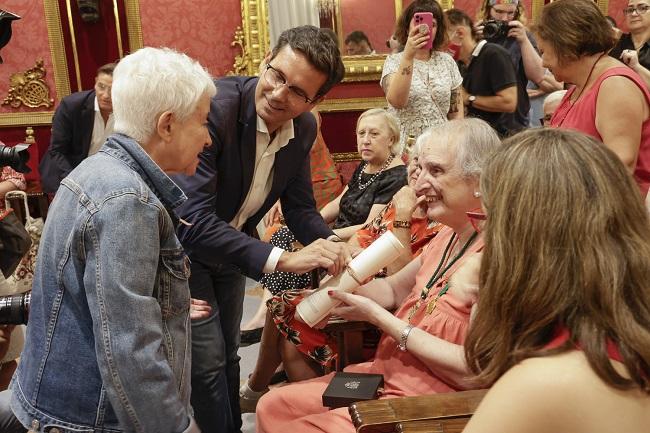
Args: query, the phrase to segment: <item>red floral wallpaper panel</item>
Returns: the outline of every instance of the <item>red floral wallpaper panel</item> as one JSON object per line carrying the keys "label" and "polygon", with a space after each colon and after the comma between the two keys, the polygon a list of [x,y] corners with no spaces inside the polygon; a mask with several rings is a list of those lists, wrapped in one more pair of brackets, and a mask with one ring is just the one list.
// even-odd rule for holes
{"label": "red floral wallpaper panel", "polygon": [[235,55],[239,52],[230,46],[236,27],[241,24],[241,13],[240,0],[194,0],[190,2],[174,0],[140,0],[140,11],[144,46],[165,46],[177,49],[196,59],[208,69],[214,76],[220,76],[231,70]]}
{"label": "red floral wallpaper panel", "polygon": [[[11,75],[16,72],[22,72],[33,67],[37,59],[43,59],[47,73],[45,80],[50,89],[50,97],[56,99],[56,89],[54,79],[52,61],[49,45],[47,27],[45,19],[45,10],[42,1],[3,0],[0,8],[14,13],[21,16],[20,20],[12,21],[12,39],[0,52],[4,62],[0,67],[0,100],[7,97]],[[35,109],[24,107],[17,109],[0,105],[0,113],[44,111],[53,110],[53,108],[40,107]]]}

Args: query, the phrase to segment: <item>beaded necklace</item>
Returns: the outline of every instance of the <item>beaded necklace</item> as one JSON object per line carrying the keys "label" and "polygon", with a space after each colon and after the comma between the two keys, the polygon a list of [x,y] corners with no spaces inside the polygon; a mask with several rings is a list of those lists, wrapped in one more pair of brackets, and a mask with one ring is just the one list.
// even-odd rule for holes
{"label": "beaded necklace", "polygon": [[[443,268],[443,266],[447,259],[452,245],[456,238],[456,233],[453,234],[444,251],[441,259],[432,276],[425,286],[422,290],[419,298],[414,306],[410,310],[408,316],[409,323],[429,294],[430,290],[444,275],[464,254],[479,234],[475,231],[470,237],[455,257]],[[449,282],[447,282],[439,292],[437,296],[427,304],[426,314],[431,314],[436,307],[437,301],[449,290]]]}
{"label": "beaded necklace", "polygon": [[374,174],[367,182],[363,183],[361,181],[361,176],[363,172],[368,164],[369,163],[365,162],[363,168],[360,170],[358,180],[358,185],[357,185],[360,190],[363,190],[369,186],[391,163],[395,156],[394,154],[390,154],[390,155],[385,162],[379,171]]}

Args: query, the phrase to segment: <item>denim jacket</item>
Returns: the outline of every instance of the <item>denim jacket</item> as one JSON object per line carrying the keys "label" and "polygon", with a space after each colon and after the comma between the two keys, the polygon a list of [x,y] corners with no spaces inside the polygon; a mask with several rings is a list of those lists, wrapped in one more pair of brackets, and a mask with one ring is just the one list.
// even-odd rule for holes
{"label": "denim jacket", "polygon": [[40,244],[32,294],[32,301],[24,351],[12,384],[12,408],[20,422],[38,432],[130,432],[159,433],[188,431],[194,428],[189,401],[191,353],[189,311],[190,301],[188,285],[189,262],[175,234],[177,218],[172,210],[185,200],[185,196],[135,141],[117,133],[110,137],[98,153],[82,162],[62,183],[51,206]]}

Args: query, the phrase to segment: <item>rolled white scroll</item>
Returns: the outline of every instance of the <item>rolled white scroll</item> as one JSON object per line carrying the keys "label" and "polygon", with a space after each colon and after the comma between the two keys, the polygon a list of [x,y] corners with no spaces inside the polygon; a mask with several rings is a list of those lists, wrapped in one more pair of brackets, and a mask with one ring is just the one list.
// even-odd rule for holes
{"label": "rolled white scroll", "polygon": [[362,282],[396,260],[402,252],[404,247],[391,231],[387,231],[350,262],[345,270],[339,275],[328,280],[315,292],[301,301],[296,308],[296,312],[305,323],[312,327],[328,315],[332,309],[339,305],[340,301],[331,298],[328,294],[328,290],[342,290],[346,292],[351,292],[360,286]]}

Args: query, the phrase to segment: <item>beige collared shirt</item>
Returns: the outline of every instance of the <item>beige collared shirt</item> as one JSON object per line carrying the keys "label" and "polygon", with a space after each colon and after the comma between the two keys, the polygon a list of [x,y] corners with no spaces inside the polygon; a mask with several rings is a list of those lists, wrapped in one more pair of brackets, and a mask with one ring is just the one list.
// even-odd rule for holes
{"label": "beige collared shirt", "polygon": [[94,118],[94,123],[91,141],[89,148],[88,156],[97,153],[106,140],[108,136],[113,133],[114,125],[114,121],[113,114],[111,113],[106,123],[105,123],[100,111],[97,99],[95,96],[94,105],[94,109],[95,113]]}
{"label": "beige collared shirt", "polygon": [[[293,120],[287,121],[276,131],[276,135],[272,141],[268,128],[263,119],[257,116],[256,148],[253,179],[246,197],[238,212],[229,225],[240,231],[248,218],[257,213],[266,199],[271,189],[274,171],[275,154],[294,137],[294,129]],[[274,272],[283,249],[274,248],[268,258],[263,270],[264,273]]]}

